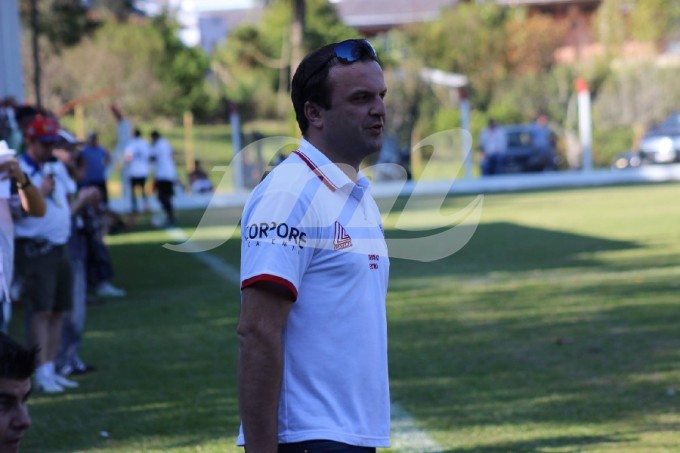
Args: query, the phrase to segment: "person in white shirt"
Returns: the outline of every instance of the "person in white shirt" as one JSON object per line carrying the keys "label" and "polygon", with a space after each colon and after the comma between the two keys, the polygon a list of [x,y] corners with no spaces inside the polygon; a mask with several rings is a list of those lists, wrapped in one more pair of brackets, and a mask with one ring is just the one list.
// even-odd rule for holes
{"label": "person in white shirt", "polygon": [[495,175],[503,173],[505,154],[507,147],[507,135],[504,128],[498,125],[494,119],[489,119],[487,127],[481,132],[479,142],[481,153],[481,169],[483,175]]}
{"label": "person in white shirt", "polygon": [[5,141],[0,141],[0,332],[5,332],[11,317],[11,304],[10,289],[13,277],[14,261],[14,233],[13,208],[17,201],[23,211],[18,215],[28,215],[38,217],[44,216],[45,210],[45,203],[39,191],[31,182],[30,178],[22,171],[18,160],[14,157],[15,151],[9,148]]}
{"label": "person in white shirt", "polygon": [[151,134],[151,159],[155,166],[155,188],[157,192],[158,199],[166,215],[165,226],[175,226],[176,224],[172,200],[174,195],[174,185],[177,178],[177,174],[171,144],[155,130]]}
{"label": "person in white shirt", "polygon": [[386,297],[389,263],[380,214],[369,192],[369,181],[358,169],[364,158],[380,150],[384,139],[386,85],[376,52],[367,40],[354,39],[322,47],[302,60],[292,80],[292,100],[303,137],[300,148],[272,170],[254,190],[244,209],[241,225],[241,313],[238,326],[239,345],[239,404],[242,423],[238,441],[249,453],[292,452],[375,452],[377,447],[389,447],[390,411],[387,354]]}
{"label": "person in white shirt", "polygon": [[21,169],[39,189],[45,201],[46,209],[43,217],[21,217],[15,221],[15,239],[16,273],[22,281],[21,298],[31,310],[29,333],[31,345],[38,348],[36,378],[36,389],[49,393],[58,393],[64,391],[64,387],[78,387],[77,383],[67,379],[56,372],[54,362],[60,346],[63,315],[71,309],[73,301],[72,270],[67,245],[71,232],[71,215],[89,200],[81,193],[72,205],[68,195],[75,193],[76,185],[63,162],[67,161],[68,153],[58,152],[55,148],[60,139],[57,122],[48,116],[37,115],[29,124],[25,134],[28,149],[19,159]]}
{"label": "person in white shirt", "polygon": [[126,170],[129,180],[131,196],[131,211],[134,215],[138,213],[138,208],[136,192],[139,189],[144,206],[144,210],[148,212],[148,201],[145,187],[149,172],[150,166],[151,151],[149,143],[142,137],[142,133],[139,129],[135,129],[133,136],[126,145],[124,157]]}

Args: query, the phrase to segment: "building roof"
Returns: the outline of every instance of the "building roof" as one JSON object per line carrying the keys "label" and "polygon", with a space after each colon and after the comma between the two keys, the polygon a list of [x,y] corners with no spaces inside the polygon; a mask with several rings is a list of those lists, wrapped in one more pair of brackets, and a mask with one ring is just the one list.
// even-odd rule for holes
{"label": "building roof", "polygon": [[412,23],[429,21],[437,18],[443,8],[450,8],[458,4],[460,0],[373,0],[369,2],[362,0],[340,0],[333,3],[345,24],[366,32],[378,32],[396,26]]}
{"label": "building roof", "polygon": [[599,4],[603,0],[495,0],[497,4],[504,6],[540,6],[559,5],[586,4]]}

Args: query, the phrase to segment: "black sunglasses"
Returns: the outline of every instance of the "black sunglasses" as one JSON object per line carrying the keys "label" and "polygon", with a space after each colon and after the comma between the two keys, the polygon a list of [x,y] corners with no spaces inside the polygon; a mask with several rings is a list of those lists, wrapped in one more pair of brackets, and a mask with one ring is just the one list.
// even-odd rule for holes
{"label": "black sunglasses", "polygon": [[333,54],[328,58],[306,78],[302,88],[305,88],[309,81],[323,69],[330,62],[335,58],[342,64],[348,65],[361,60],[370,59],[377,61],[377,54],[374,48],[368,40],[364,39],[350,39],[339,43],[335,45]]}

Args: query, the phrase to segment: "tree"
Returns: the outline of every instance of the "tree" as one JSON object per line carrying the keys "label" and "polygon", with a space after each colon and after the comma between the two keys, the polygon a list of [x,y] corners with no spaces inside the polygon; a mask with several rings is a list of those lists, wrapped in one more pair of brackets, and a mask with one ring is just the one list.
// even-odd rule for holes
{"label": "tree", "polygon": [[680,3],[676,0],[634,0],[630,9],[630,15],[631,33],[633,38],[638,40],[652,42],[658,45],[663,44],[671,35],[680,33]]}
{"label": "tree", "polygon": [[[88,15],[88,9],[81,0],[42,0],[36,3],[39,9],[37,29],[47,37],[52,50],[57,52],[64,48],[73,46],[79,43],[84,36],[91,35],[100,24]],[[21,18],[24,24],[30,24],[32,5],[31,0],[21,0],[20,7]]]}
{"label": "tree", "polygon": [[526,9],[518,8],[509,17],[505,24],[506,38],[505,57],[508,75],[519,76],[547,74],[554,65],[554,53],[563,43],[566,35],[567,27],[566,22],[556,22],[552,17],[541,14],[527,15]]}
{"label": "tree", "polygon": [[[154,118],[160,115],[178,119],[186,109],[199,116],[210,111],[212,102],[206,88],[205,75],[208,65],[208,58],[198,49],[187,49],[173,33],[173,25],[160,20],[143,23],[120,23],[110,21],[101,26],[93,36],[84,39],[79,45],[64,49],[59,56],[45,51],[41,56],[44,66],[45,79],[43,93],[45,106],[55,111],[71,100],[113,88],[117,89],[116,102],[122,106],[126,113],[137,117]],[[104,101],[100,120],[111,117]]]}
{"label": "tree", "polygon": [[296,22],[299,28],[302,15],[301,8],[306,12],[302,37],[302,53],[331,42],[349,38],[356,34],[352,29],[342,24],[335,9],[327,0],[308,0],[304,2],[297,0],[272,0],[264,11],[261,21],[255,25],[244,25],[233,30],[226,42],[219,47],[213,56],[213,66],[224,86],[222,90],[225,96],[232,101],[239,103],[246,111],[266,116],[276,115],[281,116],[287,109],[287,98],[289,81],[292,76],[291,68],[295,66],[292,48],[294,44],[291,40],[291,29]]}
{"label": "tree", "polygon": [[210,103],[209,95],[206,90],[205,80],[209,67],[209,59],[200,48],[187,47],[178,37],[178,25],[165,15],[161,15],[153,19],[150,25],[160,36],[162,44],[161,52],[157,57],[157,64],[151,68],[164,87],[160,106],[160,113],[169,116],[176,115],[180,112],[190,111],[199,116],[206,114]]}
{"label": "tree", "polygon": [[507,75],[506,52],[507,33],[504,27],[507,10],[491,3],[478,4],[464,3],[443,12],[440,19],[433,22],[410,27],[411,44],[423,58],[425,65],[448,72],[460,73],[468,76],[471,82],[473,101],[484,109],[490,101],[494,84]]}
{"label": "tree", "polygon": [[134,0],[97,0],[93,1],[95,9],[102,10],[111,13],[118,22],[126,22],[135,9],[134,6]]}

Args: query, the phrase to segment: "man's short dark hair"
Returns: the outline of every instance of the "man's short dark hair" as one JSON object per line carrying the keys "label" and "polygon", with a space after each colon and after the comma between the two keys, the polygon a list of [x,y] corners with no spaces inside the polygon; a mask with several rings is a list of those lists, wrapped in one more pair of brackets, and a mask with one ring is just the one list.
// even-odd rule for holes
{"label": "man's short dark hair", "polygon": [[350,41],[359,43],[359,47],[369,47],[372,53],[360,53],[356,61],[378,60],[370,43],[364,40],[355,39],[326,45],[308,54],[302,61],[296,70],[291,83],[291,97],[297,122],[304,137],[306,134],[309,124],[304,112],[304,106],[307,101],[313,102],[325,109],[331,108],[331,95],[330,88],[327,82],[329,72],[332,67],[337,65],[340,61],[337,57],[336,46],[346,44]]}
{"label": "man's short dark hair", "polygon": [[24,347],[4,333],[0,332],[0,378],[16,380],[22,380],[29,379],[35,370],[36,364],[37,348],[28,349]]}

